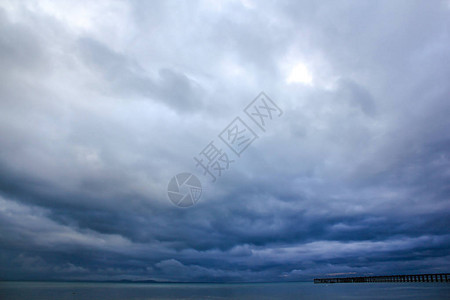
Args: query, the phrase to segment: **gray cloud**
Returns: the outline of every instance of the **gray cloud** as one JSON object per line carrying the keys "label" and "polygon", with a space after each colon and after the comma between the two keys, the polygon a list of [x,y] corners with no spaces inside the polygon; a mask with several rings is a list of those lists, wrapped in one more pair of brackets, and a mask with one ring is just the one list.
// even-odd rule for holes
{"label": "gray cloud", "polygon": [[93,67],[102,74],[105,80],[111,86],[113,95],[116,93],[125,97],[130,94],[161,101],[179,112],[188,112],[194,110],[201,109],[202,104],[201,100],[203,96],[201,91],[201,87],[185,75],[167,68],[158,70],[158,80],[153,80],[145,75],[143,68],[129,60],[126,56],[116,53],[94,40],[88,38],[84,38],[79,41],[81,55],[88,65]]}
{"label": "gray cloud", "polygon": [[[0,242],[0,279],[146,279],[177,281],[252,281],[305,280],[331,273],[378,274],[448,271],[450,233],[448,229],[450,160],[449,135],[449,5],[443,1],[420,2],[350,1],[312,3],[284,1],[279,3],[243,1],[224,3],[201,1],[188,5],[175,2],[82,2],[84,3],[6,2],[0,5]],[[222,131],[262,89],[285,111],[264,133],[257,129],[259,137],[214,185],[196,168],[192,158]],[[202,201],[190,209],[178,209],[167,200],[166,189],[170,177],[185,170],[197,174],[204,186]],[[292,71],[299,66],[308,71],[311,81]]]}

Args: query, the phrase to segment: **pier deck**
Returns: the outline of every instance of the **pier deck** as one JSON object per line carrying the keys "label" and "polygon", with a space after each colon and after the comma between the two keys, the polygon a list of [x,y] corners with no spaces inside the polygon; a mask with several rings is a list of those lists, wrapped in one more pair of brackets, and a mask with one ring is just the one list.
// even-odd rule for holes
{"label": "pier deck", "polygon": [[450,273],[441,273],[439,274],[426,274],[404,275],[376,276],[354,277],[332,278],[322,278],[314,279],[314,283],[353,283],[376,282],[450,282]]}

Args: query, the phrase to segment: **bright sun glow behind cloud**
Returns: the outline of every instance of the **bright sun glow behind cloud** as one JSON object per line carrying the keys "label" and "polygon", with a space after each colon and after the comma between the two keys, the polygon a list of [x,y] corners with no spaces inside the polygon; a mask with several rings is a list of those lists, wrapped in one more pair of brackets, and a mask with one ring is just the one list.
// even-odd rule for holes
{"label": "bright sun glow behind cloud", "polygon": [[302,63],[297,63],[292,69],[287,79],[287,83],[301,83],[309,85],[313,84],[312,83],[313,78],[310,72],[306,66]]}

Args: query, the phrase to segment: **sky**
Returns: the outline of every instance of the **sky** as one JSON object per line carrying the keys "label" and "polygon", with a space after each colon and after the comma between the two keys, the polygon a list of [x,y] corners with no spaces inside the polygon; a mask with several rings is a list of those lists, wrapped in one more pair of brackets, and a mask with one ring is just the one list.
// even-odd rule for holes
{"label": "sky", "polygon": [[[100,1],[4,1],[0,5],[0,280],[123,280],[192,281],[299,281],[328,276],[353,276],[450,272],[450,1]],[[179,173],[190,173],[201,182],[201,197],[195,205],[183,209],[173,204],[168,197],[168,183]],[[238,156],[218,137],[238,117],[258,137]],[[195,161],[211,142],[233,162],[214,181]],[[244,111],[262,91],[281,110],[268,121],[263,131]]]}

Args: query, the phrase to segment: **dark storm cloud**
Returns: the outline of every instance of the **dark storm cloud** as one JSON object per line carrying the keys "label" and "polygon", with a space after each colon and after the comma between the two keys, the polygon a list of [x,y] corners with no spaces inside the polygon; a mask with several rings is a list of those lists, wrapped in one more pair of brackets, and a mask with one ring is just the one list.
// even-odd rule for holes
{"label": "dark storm cloud", "polygon": [[88,38],[84,38],[79,41],[82,56],[87,63],[94,66],[103,74],[105,79],[112,87],[116,89],[116,93],[121,94],[121,91],[125,91],[124,96],[131,93],[132,94],[142,95],[143,97],[156,99],[166,104],[180,112],[186,112],[201,109],[202,104],[201,100],[203,96],[201,91],[201,87],[185,75],[170,69],[161,69],[158,73],[159,80],[153,80],[144,74],[143,69],[123,55],[114,52],[98,42]]}
{"label": "dark storm cloud", "polygon": [[[173,2],[151,3],[128,2],[100,3],[8,3],[0,6],[0,97],[0,246],[0,279],[142,279],[194,281],[234,281],[305,280],[331,273],[378,274],[448,271],[450,241],[449,200],[450,187],[449,84],[449,5],[445,2],[307,2],[255,3],[248,1],[225,3],[202,1],[190,6]],[[263,89],[285,110],[283,116],[257,140],[214,185],[195,168],[192,158],[210,141]],[[201,202],[189,209],[178,209],[169,202],[164,191],[171,176],[185,170],[197,172],[205,187]],[[298,65],[313,78],[309,82],[307,74],[291,72]]]}

